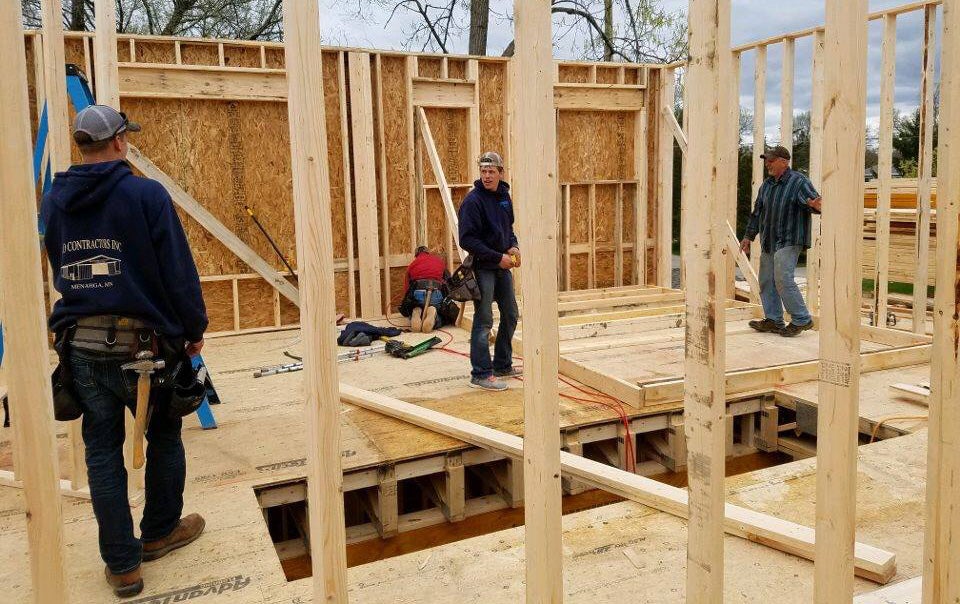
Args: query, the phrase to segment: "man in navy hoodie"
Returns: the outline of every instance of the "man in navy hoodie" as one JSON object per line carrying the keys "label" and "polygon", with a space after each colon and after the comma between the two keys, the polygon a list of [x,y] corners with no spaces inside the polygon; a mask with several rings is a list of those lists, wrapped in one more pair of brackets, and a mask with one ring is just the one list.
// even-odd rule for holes
{"label": "man in navy hoodie", "polygon": [[[471,386],[492,391],[501,391],[507,388],[506,384],[496,378],[520,375],[521,371],[512,367],[512,341],[519,315],[511,269],[520,266],[521,259],[517,238],[513,230],[514,216],[508,183],[502,181],[503,163],[500,154],[488,151],[479,158],[480,179],[464,199],[459,210],[459,245],[473,256],[473,266],[482,299],[474,301],[475,311],[471,335]],[[492,305],[495,300],[498,306],[500,318],[492,362],[489,347],[489,337],[493,321]]]}
{"label": "man in navy hoodie", "polygon": [[56,303],[48,323],[58,337],[58,344],[66,343],[74,391],[82,412],[82,427],[91,497],[99,528],[99,544],[107,581],[118,596],[130,597],[142,591],[141,562],[153,560],[196,539],[204,528],[204,519],[195,513],[181,518],[186,465],[179,418],[155,409],[146,430],[145,506],[138,539],[134,534],[127,493],[127,477],[123,457],[125,407],[135,412],[137,376],[120,368],[139,348],[169,345],[195,356],[200,350],[208,323],[197,271],[181,224],[167,192],[158,182],[134,176],[125,159],[128,150],[126,133],[139,131],[140,127],[110,107],[95,104],[77,113],[73,134],[84,161],[57,175],[40,208],[45,230],[44,239],[57,289],[63,297]]}

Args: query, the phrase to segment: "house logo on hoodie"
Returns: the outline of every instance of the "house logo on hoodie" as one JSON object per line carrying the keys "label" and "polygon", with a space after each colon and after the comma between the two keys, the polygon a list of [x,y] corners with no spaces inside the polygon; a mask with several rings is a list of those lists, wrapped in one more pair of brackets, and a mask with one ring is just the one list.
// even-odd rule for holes
{"label": "house logo on hoodie", "polygon": [[[66,280],[76,282],[88,282],[97,279],[94,283],[75,283],[69,286],[73,289],[100,288],[113,287],[113,281],[98,279],[102,277],[113,277],[121,274],[121,259],[103,254],[97,254],[60,266],[60,276]],[[64,255],[79,251],[92,250],[106,250],[118,253],[122,251],[122,242],[112,239],[81,239],[66,242],[62,244],[62,251]]]}

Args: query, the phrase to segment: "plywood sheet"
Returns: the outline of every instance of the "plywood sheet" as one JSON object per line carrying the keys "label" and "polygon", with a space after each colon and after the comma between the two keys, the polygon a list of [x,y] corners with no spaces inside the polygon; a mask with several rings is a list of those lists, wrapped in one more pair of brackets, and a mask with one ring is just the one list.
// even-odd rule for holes
{"label": "plywood sheet", "polygon": [[234,320],[233,290],[231,281],[202,281],[201,286],[209,322],[208,332],[232,331],[235,327]]}
{"label": "plywood sheet", "polygon": [[238,281],[238,296],[240,312],[240,328],[245,329],[275,326],[275,310],[273,288],[267,283],[261,279],[243,279]]}
{"label": "plywood sheet", "polygon": [[491,150],[496,151],[509,162],[506,156],[505,125],[506,120],[505,109],[505,91],[507,72],[507,63],[492,63],[480,62],[478,67],[480,86],[480,112],[480,139],[481,152]]}

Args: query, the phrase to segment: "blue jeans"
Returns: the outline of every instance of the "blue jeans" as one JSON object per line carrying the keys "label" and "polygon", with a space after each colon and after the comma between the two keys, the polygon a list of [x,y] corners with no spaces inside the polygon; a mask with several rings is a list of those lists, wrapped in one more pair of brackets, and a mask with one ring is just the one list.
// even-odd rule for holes
{"label": "blue jeans", "polygon": [[[443,293],[437,290],[433,290],[429,304],[437,308],[438,312],[435,319],[434,325],[434,329],[437,329],[443,326],[443,319],[439,313],[440,305],[444,298]],[[413,292],[412,297],[419,307],[426,309],[425,301],[427,290],[418,289]]]}
{"label": "blue jeans", "polygon": [[136,373],[121,371],[120,366],[131,359],[120,360],[92,352],[74,349],[69,353],[75,388],[82,410],[82,433],[86,449],[86,460],[91,498],[99,529],[99,545],[102,558],[113,574],[129,572],[141,564],[142,543],[159,540],[169,535],[177,526],[182,512],[186,465],[181,435],[182,419],[171,419],[164,410],[158,409],[151,415],[146,433],[145,506],[140,527],[141,539],[135,538],[127,493],[127,474],[123,461],[124,415],[126,407],[134,413],[136,405]]}
{"label": "blue jeans", "polygon": [[762,252],[760,262],[759,282],[760,288],[760,297],[765,317],[782,326],[784,322],[784,308],[791,316],[792,323],[799,325],[808,325],[812,318],[794,278],[795,270],[802,247],[794,245],[782,247],[774,253]]}
{"label": "blue jeans", "polygon": [[[482,299],[473,301],[475,311],[471,334],[471,352],[472,376],[481,380],[492,376],[494,371],[505,372],[512,368],[512,339],[517,325],[519,314],[511,271],[503,269],[476,269],[475,273]],[[492,363],[489,346],[489,337],[493,322],[493,312],[492,305],[495,300],[501,317],[496,338]]]}

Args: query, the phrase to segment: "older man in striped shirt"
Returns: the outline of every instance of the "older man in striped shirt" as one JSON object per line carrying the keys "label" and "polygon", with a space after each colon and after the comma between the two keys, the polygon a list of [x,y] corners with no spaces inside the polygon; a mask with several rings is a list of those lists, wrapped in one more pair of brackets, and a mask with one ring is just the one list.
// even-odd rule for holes
{"label": "older man in striped shirt", "polygon": [[[765,316],[764,320],[750,321],[750,326],[757,331],[776,333],[786,337],[794,337],[813,326],[812,318],[794,278],[795,269],[801,252],[811,247],[811,215],[821,211],[821,197],[807,177],[790,168],[790,152],[782,145],[769,150],[762,156],[769,176],[762,184],[741,245],[742,251],[749,253],[752,242],[759,232],[761,239],[761,256],[759,278],[761,300]],[[784,325],[784,308],[790,314],[791,324]]]}

